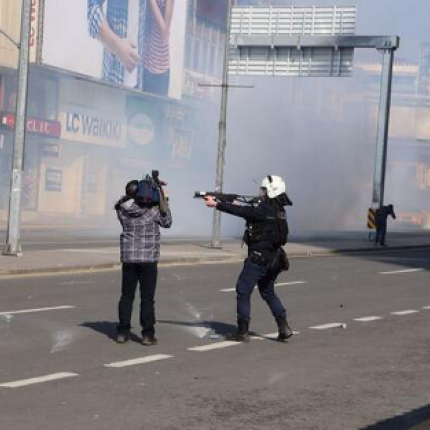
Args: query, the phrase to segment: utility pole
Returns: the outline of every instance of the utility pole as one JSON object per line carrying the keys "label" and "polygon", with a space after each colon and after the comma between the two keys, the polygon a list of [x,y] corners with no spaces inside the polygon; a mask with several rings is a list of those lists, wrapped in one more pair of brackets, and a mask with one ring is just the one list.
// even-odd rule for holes
{"label": "utility pole", "polygon": [[381,50],[383,57],[383,63],[381,81],[381,91],[379,108],[377,138],[374,175],[373,194],[372,205],[374,209],[379,209],[384,205],[385,185],[387,159],[389,132],[390,112],[392,88],[393,70],[394,54],[395,48]]}
{"label": "utility pole", "polygon": [[[222,92],[219,128],[218,150],[216,176],[215,189],[216,192],[222,192],[223,188],[225,159],[226,142],[227,120],[228,92],[229,87],[228,78],[229,74],[230,42],[231,14],[232,1],[228,0],[225,43],[224,61],[223,68]],[[221,216],[220,212],[214,209],[211,248],[220,248],[220,238]]]}
{"label": "utility pole", "polygon": [[21,256],[20,231],[21,205],[21,194],[24,158],[24,153],[26,126],[27,96],[28,86],[29,64],[30,38],[30,28],[31,0],[23,0],[21,22],[21,32],[19,48],[18,83],[14,141],[12,173],[10,192],[9,211],[7,237],[6,247],[4,251],[4,255],[15,256]]}

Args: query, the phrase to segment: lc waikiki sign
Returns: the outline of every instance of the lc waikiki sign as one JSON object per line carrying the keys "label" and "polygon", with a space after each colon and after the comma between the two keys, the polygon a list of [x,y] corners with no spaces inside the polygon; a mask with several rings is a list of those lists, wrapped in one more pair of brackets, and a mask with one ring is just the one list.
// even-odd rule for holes
{"label": "lc waikiki sign", "polygon": [[121,118],[119,119],[109,115],[101,114],[75,107],[69,107],[62,110],[60,116],[60,120],[62,124],[62,138],[65,140],[111,147],[120,148],[125,147],[127,131],[125,121]]}

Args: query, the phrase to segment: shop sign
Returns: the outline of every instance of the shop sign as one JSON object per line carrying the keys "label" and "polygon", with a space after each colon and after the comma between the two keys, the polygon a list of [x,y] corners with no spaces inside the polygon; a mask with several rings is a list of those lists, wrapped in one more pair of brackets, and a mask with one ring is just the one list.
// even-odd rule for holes
{"label": "shop sign", "polygon": [[45,157],[54,158],[58,158],[59,156],[59,146],[58,144],[48,143],[44,146],[43,151],[43,156]]}
{"label": "shop sign", "polygon": [[145,113],[138,113],[131,118],[129,122],[128,129],[128,135],[131,141],[135,144],[141,146],[146,146],[150,144],[154,138],[155,132],[154,124],[150,117]]}
{"label": "shop sign", "polygon": [[63,174],[62,170],[58,169],[48,168],[46,169],[45,186],[45,191],[57,192],[61,192],[62,190]]}
{"label": "shop sign", "polygon": [[[27,117],[26,131],[29,133],[45,137],[54,138],[61,138],[61,123],[57,121],[44,120],[35,118]],[[16,119],[15,115],[10,113],[6,113],[1,115],[1,125],[9,129],[13,130],[15,129]]]}
{"label": "shop sign", "polygon": [[[210,77],[194,71],[186,70],[184,80],[184,94],[194,98],[210,101],[215,101],[219,98],[217,90],[221,87],[222,82],[218,79]],[[204,86],[206,85],[212,85],[210,86]]]}
{"label": "shop sign", "polygon": [[124,147],[126,139],[126,126],[123,118],[119,118],[106,114],[102,114],[76,107],[70,107],[63,110],[59,117],[63,128],[62,139],[85,143],[113,147]]}
{"label": "shop sign", "polygon": [[30,23],[30,62],[34,63],[37,62],[38,45],[39,29],[39,14],[40,0],[31,0]]}

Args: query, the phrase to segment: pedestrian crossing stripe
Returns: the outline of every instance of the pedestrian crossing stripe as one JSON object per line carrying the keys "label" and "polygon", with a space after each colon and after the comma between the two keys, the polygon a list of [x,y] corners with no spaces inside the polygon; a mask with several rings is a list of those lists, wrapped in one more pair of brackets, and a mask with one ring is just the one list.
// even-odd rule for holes
{"label": "pedestrian crossing stripe", "polygon": [[368,229],[373,230],[377,229],[376,228],[376,224],[375,220],[376,214],[376,209],[374,209],[370,208],[368,214],[368,221],[367,225]]}

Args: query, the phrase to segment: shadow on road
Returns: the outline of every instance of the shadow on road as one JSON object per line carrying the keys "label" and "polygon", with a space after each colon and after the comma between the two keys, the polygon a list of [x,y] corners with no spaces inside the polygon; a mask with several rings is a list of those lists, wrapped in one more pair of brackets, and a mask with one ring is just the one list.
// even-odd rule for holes
{"label": "shadow on road", "polygon": [[362,430],[430,430],[430,405],[418,409],[412,410],[402,415],[396,416],[392,418],[385,420],[364,428],[359,429]]}
{"label": "shadow on road", "polygon": [[201,328],[206,328],[212,330],[216,334],[222,336],[234,332],[236,329],[237,326],[221,322],[209,321],[196,321],[192,322],[188,321],[183,321],[161,320],[156,321],[161,324],[168,324],[182,327]]}
{"label": "shadow on road", "polygon": [[[98,333],[100,333],[106,336],[111,340],[116,341],[117,329],[117,323],[109,321],[95,321],[93,322],[85,322],[81,324],[81,327],[88,328]],[[130,335],[130,341],[134,341],[139,343],[140,341],[139,337],[132,333]]]}

